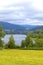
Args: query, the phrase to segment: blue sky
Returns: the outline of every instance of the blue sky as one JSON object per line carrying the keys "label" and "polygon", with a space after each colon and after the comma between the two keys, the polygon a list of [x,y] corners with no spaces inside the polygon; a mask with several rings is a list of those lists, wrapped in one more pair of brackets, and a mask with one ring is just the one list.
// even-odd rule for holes
{"label": "blue sky", "polygon": [[0,0],[0,21],[9,22],[9,23],[18,24],[22,25],[22,24],[35,25],[43,25],[43,0]]}

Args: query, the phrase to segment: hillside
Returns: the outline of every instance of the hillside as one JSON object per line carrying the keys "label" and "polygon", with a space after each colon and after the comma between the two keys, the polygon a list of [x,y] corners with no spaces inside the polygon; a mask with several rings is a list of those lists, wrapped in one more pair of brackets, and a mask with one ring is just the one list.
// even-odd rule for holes
{"label": "hillside", "polygon": [[3,26],[3,30],[7,33],[9,34],[12,33],[17,33],[21,34],[19,33],[24,34],[22,33],[26,34],[27,32],[36,30],[43,29],[43,26],[40,26],[36,25],[38,26],[32,25],[18,25],[5,22],[0,22],[0,26],[1,24]]}
{"label": "hillside", "polygon": [[19,25],[9,23],[5,22],[0,22],[0,26],[1,24],[3,26],[3,30],[7,33],[17,33],[21,32],[25,30],[25,28]]}

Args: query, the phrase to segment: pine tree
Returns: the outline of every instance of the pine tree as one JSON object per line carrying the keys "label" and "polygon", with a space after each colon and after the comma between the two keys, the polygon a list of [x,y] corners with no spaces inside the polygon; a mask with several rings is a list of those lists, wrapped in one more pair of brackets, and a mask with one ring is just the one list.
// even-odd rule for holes
{"label": "pine tree", "polygon": [[15,41],[13,37],[13,36],[12,34],[8,42],[8,48],[13,49],[15,48]]}

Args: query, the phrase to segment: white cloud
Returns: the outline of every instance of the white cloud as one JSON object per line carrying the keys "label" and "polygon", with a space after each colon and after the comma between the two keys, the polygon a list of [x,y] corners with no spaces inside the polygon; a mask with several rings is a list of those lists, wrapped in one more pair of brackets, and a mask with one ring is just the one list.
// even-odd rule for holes
{"label": "white cloud", "polygon": [[43,10],[43,0],[32,0],[32,6],[37,10]]}
{"label": "white cloud", "polygon": [[2,21],[16,24],[25,24],[38,25],[43,25],[43,0],[0,0],[0,21]]}

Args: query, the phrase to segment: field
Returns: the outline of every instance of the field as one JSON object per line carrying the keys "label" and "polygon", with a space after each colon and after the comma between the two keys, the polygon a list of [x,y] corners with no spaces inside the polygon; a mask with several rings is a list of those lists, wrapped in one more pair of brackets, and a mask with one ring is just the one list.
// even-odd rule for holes
{"label": "field", "polygon": [[16,50],[12,49],[14,50],[0,50],[0,65],[43,65],[43,50]]}

